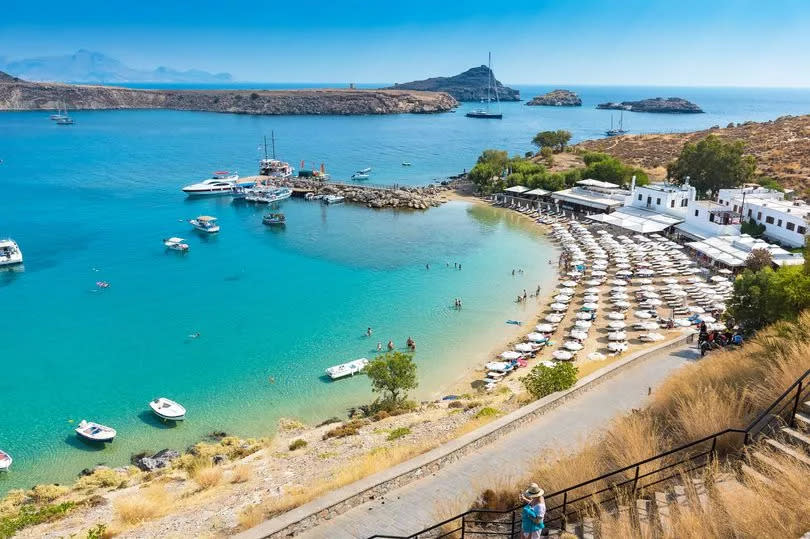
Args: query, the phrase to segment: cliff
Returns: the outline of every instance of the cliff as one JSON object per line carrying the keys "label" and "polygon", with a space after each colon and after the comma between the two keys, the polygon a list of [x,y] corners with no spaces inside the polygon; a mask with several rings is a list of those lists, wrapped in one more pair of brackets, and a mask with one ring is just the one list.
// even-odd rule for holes
{"label": "cliff", "polygon": [[59,103],[67,103],[68,110],[133,109],[165,109],[271,115],[345,115],[413,113],[431,113],[447,111],[457,105],[457,101],[445,93],[394,90],[319,89],[305,90],[146,90],[104,86],[72,85],[57,83],[39,83],[7,79],[8,75],[0,74],[0,110],[42,110],[55,109]]}
{"label": "cliff", "polygon": [[[480,101],[487,98],[487,84],[491,71],[487,66],[482,65],[468,70],[460,74],[449,77],[436,77],[394,85],[387,89],[412,90],[443,92],[448,93],[459,101]],[[491,99],[495,100],[495,89],[496,87],[499,101],[520,101],[520,92],[505,86],[494,78],[494,72],[492,78],[494,82],[491,92]]]}
{"label": "cliff", "polygon": [[585,141],[576,145],[577,149],[606,152],[624,161],[646,169],[656,177],[663,178],[665,174],[665,166],[679,155],[685,143],[698,141],[711,133],[725,139],[743,141],[746,153],[756,158],[758,171],[762,174],[772,177],[785,187],[794,189],[806,196],[810,191],[810,115],[799,116],[787,116],[765,122],[747,122],[740,124],[730,124],[725,128],[713,128],[694,132],[673,134],[628,135]]}
{"label": "cliff", "polygon": [[536,96],[525,105],[534,106],[581,106],[582,104],[581,98],[575,93],[569,90],[561,89],[557,89],[540,96]]}
{"label": "cliff", "polygon": [[598,104],[596,108],[601,109],[606,109],[625,110],[633,112],[674,113],[703,113],[704,111],[697,105],[682,98],[674,97],[664,98],[659,97],[655,98],[636,101],[611,102]]}

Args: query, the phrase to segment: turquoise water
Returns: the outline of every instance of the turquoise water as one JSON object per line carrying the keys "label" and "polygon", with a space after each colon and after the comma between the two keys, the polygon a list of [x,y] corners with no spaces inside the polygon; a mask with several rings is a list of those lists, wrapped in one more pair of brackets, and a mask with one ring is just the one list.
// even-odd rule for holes
{"label": "turquoise water", "polygon": [[[99,463],[122,464],[136,451],[186,446],[215,429],[246,436],[270,433],[281,415],[310,420],[342,414],[346,407],[370,399],[367,380],[361,377],[330,384],[322,376],[324,367],[374,353],[377,342],[393,339],[400,349],[409,335],[415,337],[421,384],[417,397],[430,397],[517,329],[503,321],[528,316],[511,298],[550,279],[552,246],[515,216],[457,201],[425,212],[374,211],[349,205],[328,207],[293,199],[282,204],[290,225],[281,232],[260,225],[262,209],[233,203],[229,199],[187,200],[177,189],[222,168],[255,174],[261,136],[275,130],[279,156],[297,165],[324,162],[335,177],[344,178],[358,168],[373,166],[373,182],[423,184],[470,167],[482,147],[502,147],[521,154],[539,129],[570,128],[577,139],[598,135],[611,116],[605,110],[536,108],[510,102],[502,122],[466,120],[466,104],[456,114],[346,117],[265,117],[165,111],[75,112],[76,126],[58,127],[43,113],[0,113],[0,237],[13,236],[25,252],[24,272],[0,272],[3,376],[0,380],[0,446],[16,457],[13,472],[0,477],[0,490],[47,481],[68,481],[82,468]],[[682,130],[810,111],[810,92],[803,90],[720,90],[638,89],[598,89],[580,89],[587,104],[610,99],[677,94],[698,101],[710,114],[690,116],[625,115],[625,126],[633,130]],[[70,421],[86,418],[113,425],[120,431],[115,444],[99,451],[75,441]],[[168,429],[145,412],[147,402],[159,394],[175,398],[189,407],[189,421]],[[216,237],[197,236],[183,220],[202,214],[219,216],[223,231]],[[188,238],[192,252],[185,256],[164,252],[160,239],[172,235]],[[465,300],[462,312],[451,309],[455,296]],[[110,289],[94,291],[98,279],[112,283]],[[526,274],[513,278],[510,271],[519,266]],[[362,336],[369,325],[375,329],[372,339]]]}

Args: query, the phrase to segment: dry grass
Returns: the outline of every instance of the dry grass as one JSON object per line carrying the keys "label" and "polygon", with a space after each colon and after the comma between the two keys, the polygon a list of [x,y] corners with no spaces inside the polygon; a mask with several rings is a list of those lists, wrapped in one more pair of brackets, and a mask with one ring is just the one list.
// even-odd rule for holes
{"label": "dry grass", "polygon": [[136,524],[162,516],[169,510],[172,500],[165,488],[161,485],[156,485],[143,489],[131,495],[121,497],[114,501],[113,506],[118,519],[127,524]]}
{"label": "dry grass", "polygon": [[196,469],[192,475],[192,477],[202,490],[208,489],[217,485],[221,482],[224,473],[222,468],[217,466],[209,466],[205,467],[200,467]]}
{"label": "dry grass", "polygon": [[248,481],[252,476],[253,470],[251,466],[247,464],[243,463],[234,466],[230,473],[230,479],[229,479],[231,483],[243,483]]}
{"label": "dry grass", "polygon": [[249,529],[254,527],[261,523],[265,518],[265,511],[261,505],[249,505],[239,513],[237,519],[239,528],[243,530]]}

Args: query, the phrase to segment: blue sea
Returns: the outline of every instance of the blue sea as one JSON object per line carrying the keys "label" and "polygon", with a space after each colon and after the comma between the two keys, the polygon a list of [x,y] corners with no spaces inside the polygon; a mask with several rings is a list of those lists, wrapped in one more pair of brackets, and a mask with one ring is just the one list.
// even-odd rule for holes
{"label": "blue sea", "polygon": [[[503,121],[472,120],[463,115],[476,104],[464,104],[457,112],[437,115],[274,117],[167,111],[77,111],[73,127],[56,126],[43,111],[0,113],[0,237],[13,236],[25,253],[24,269],[0,272],[0,354],[5,372],[0,379],[0,446],[16,458],[11,473],[0,476],[0,491],[51,481],[68,482],[83,468],[98,464],[123,465],[135,451],[185,447],[217,429],[243,436],[271,435],[280,416],[316,421],[373,398],[366,377],[330,382],[322,374],[325,367],[375,353],[377,343],[392,340],[400,350],[411,335],[417,344],[420,385],[415,398],[433,397],[470,367],[480,364],[495,344],[517,334],[507,319],[530,320],[529,308],[513,303],[517,293],[551,283],[555,248],[516,214],[457,201],[424,212],[378,211],[350,205],[328,206],[291,198],[280,205],[289,223],[283,231],[261,225],[262,209],[223,199],[187,200],[178,189],[222,168],[255,175],[264,135],[275,134],[277,157],[308,168],[323,165],[335,178],[344,179],[359,168],[373,167],[371,182],[423,185],[470,168],[483,148],[502,148],[522,155],[539,129],[569,129],[577,140],[599,136],[610,123],[610,111],[594,110],[595,102],[675,95],[698,102],[708,113],[682,116],[625,113],[624,126],[632,132],[670,132],[810,112],[810,90],[699,88],[630,88],[572,87],[583,97],[584,107],[560,109],[503,103]],[[114,426],[120,432],[115,442],[102,450],[76,441],[72,428],[83,418]],[[146,403],[158,395],[173,398],[188,406],[188,420],[172,428],[154,421]],[[223,231],[213,237],[195,234],[185,220],[203,214],[218,216]],[[165,251],[160,239],[174,235],[186,238],[192,249],[185,255]],[[525,99],[553,88],[520,87]],[[463,298],[463,311],[451,308],[455,297]],[[98,290],[96,281],[110,282],[110,288]]]}

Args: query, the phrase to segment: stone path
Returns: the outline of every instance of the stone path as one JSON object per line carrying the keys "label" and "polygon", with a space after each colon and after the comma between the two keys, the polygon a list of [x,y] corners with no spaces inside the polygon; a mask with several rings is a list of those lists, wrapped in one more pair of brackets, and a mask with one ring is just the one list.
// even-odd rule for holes
{"label": "stone path", "polygon": [[441,469],[437,473],[390,492],[383,498],[359,506],[298,536],[306,539],[325,538],[333,539],[366,538],[375,534],[405,535],[414,533],[437,522],[436,509],[443,503],[455,499],[467,506],[487,484],[501,484],[504,480],[522,473],[543,451],[575,446],[592,432],[604,426],[615,416],[645,405],[649,387],[654,388],[672,372],[687,363],[699,359],[699,354],[693,346],[664,352],[627,368],[616,376],[541,416],[523,427]]}

